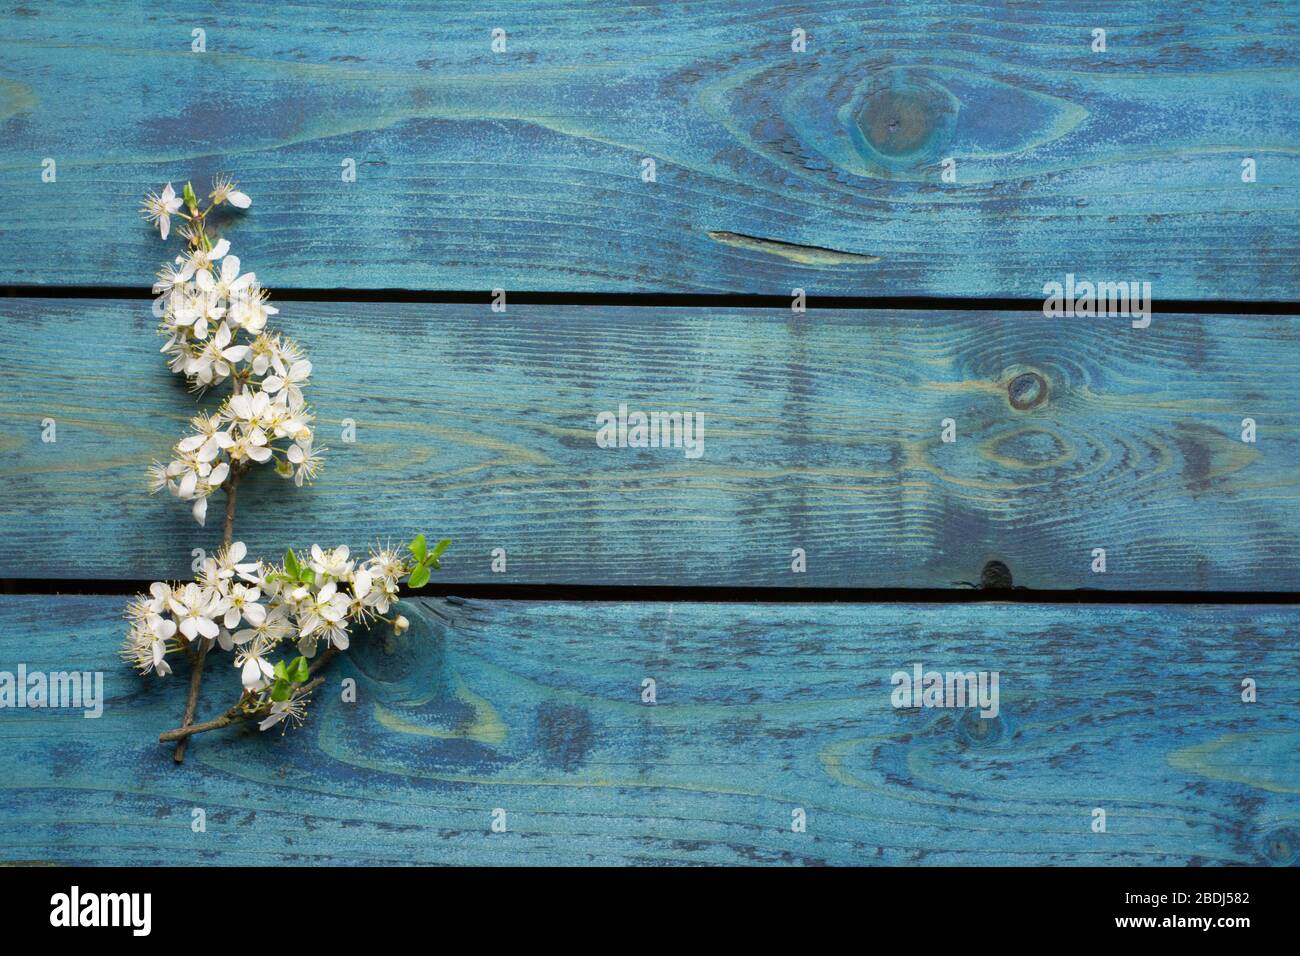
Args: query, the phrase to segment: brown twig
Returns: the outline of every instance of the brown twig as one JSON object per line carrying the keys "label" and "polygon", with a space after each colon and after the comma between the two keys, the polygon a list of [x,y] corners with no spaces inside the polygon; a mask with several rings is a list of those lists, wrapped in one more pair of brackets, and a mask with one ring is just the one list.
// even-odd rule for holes
{"label": "brown twig", "polygon": [[[178,748],[194,734],[222,728],[251,719],[268,716],[270,710],[269,705],[250,712],[245,712],[236,705],[217,718],[199,723],[190,723],[162,733],[159,737],[160,742],[178,741]],[[318,676],[300,687],[292,696],[295,699],[305,696],[322,684],[326,678]]]}
{"label": "brown twig", "polygon": [[[228,710],[220,717],[200,723],[186,723],[179,727],[160,734],[159,739],[162,744],[173,740],[183,743],[193,734],[221,728],[269,713],[269,707],[263,707],[251,713],[244,712],[238,704]],[[326,666],[338,653],[335,647],[331,646],[309,666],[309,674],[315,674]],[[324,682],[324,676],[318,676],[296,690],[292,697],[296,698],[305,696]]]}
{"label": "brown twig", "polygon": [[[200,637],[198,641],[198,650],[192,665],[186,704],[181,727],[183,729],[192,725],[196,713],[199,693],[209,644],[207,640]],[[226,489],[226,504],[223,528],[223,548],[229,548],[233,538],[233,523],[236,505],[237,487],[241,472],[237,467],[231,470]],[[174,761],[179,764],[183,762],[188,743],[188,734],[173,739],[179,740],[174,753]]]}
{"label": "brown twig", "polygon": [[338,652],[337,648],[331,645],[323,652],[321,656],[311,663],[309,667],[309,674],[314,675],[331,661]]}

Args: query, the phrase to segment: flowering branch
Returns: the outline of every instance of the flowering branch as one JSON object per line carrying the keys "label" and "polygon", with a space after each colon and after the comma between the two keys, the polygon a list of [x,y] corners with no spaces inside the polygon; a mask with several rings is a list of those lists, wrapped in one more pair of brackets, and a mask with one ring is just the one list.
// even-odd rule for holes
{"label": "flowering branch", "polygon": [[[173,215],[184,220],[185,253],[162,266],[153,289],[169,366],[199,392],[229,380],[231,394],[212,412],[192,418],[193,432],[174,445],[172,461],[149,468],[151,492],[166,490],[189,503],[198,525],[205,525],[208,499],[219,488],[227,493],[221,545],[215,557],[205,559],[196,581],[181,585],[156,582],[126,608],[129,628],[122,655],[144,673],[171,674],[168,653],[183,651],[193,664],[182,725],[161,735],[160,742],[177,741],[175,760],[181,762],[191,735],[257,717],[261,729],[302,722],[310,694],[324,679],[310,677],[349,643],[349,626],[383,620],[400,633],[410,625],[404,616],[387,617],[403,583],[416,588],[426,583],[451,541],[444,539],[431,548],[420,534],[403,550],[375,547],[364,561],[353,560],[346,545],[327,551],[314,544],[307,552],[287,551],[281,564],[245,560],[246,545],[233,539],[237,487],[242,476],[257,464],[272,462],[277,473],[300,486],[320,473],[321,461],[303,392],[313,369],[298,345],[286,336],[265,330],[268,318],[278,313],[253,273],[244,273],[227,240],[208,235],[207,217],[220,207],[248,208],[252,201],[227,178],[220,178],[202,207],[189,182],[178,198],[170,184],[146,197],[142,212],[167,240]],[[194,723],[208,651],[215,645],[234,654],[243,689],[236,703],[216,719]],[[299,657],[273,659],[281,643],[296,643]],[[322,639],[327,651],[310,664]]]}

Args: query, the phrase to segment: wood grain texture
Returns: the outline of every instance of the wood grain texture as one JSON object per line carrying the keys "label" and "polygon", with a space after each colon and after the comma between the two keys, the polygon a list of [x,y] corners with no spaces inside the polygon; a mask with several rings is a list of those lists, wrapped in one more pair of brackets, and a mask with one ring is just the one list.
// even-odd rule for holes
{"label": "wood grain texture", "polygon": [[[107,705],[97,721],[69,711],[0,710],[0,859],[81,863],[772,864],[1295,864],[1300,843],[1300,689],[1293,609],[1254,607],[936,606],[477,603],[437,604],[394,644],[362,639],[332,669],[304,728],[286,736],[227,730],[202,736],[180,768],[154,739],[180,712],[181,684],[143,680],[115,659],[121,598],[0,598],[0,670],[103,670]],[[971,711],[892,709],[890,675],[917,662],[930,669],[998,670],[1001,713],[983,722]],[[205,680],[204,713],[216,712],[236,679],[231,667]],[[345,676],[357,680],[357,702],[342,703],[338,687]],[[1258,681],[1259,702],[1241,703],[1240,681]],[[206,809],[207,833],[190,831],[193,807]],[[489,832],[493,809],[506,810],[507,833]],[[641,704],[642,680],[656,681],[657,704]],[[791,832],[792,810],[807,812],[807,833]],[[1096,807],[1106,810],[1107,833],[1090,831]]]}
{"label": "wood grain texture", "polygon": [[[929,312],[782,312],[606,308],[434,306],[286,302],[279,326],[305,343],[316,370],[310,391],[328,464],[315,486],[298,490],[263,468],[242,485],[235,533],[258,555],[316,541],[362,547],[379,535],[447,534],[455,540],[440,580],[454,582],[763,586],[943,587],[979,579],[986,561],[1003,560],[1019,585],[1054,588],[1287,590],[1300,586],[1300,342],[1292,317],[1156,316],[1150,329],[1134,330],[1127,321]],[[192,548],[213,548],[217,531],[199,528],[176,499],[146,495],[145,465],[167,455],[199,403],[165,369],[147,302],[0,300],[6,339],[0,358],[0,577],[189,578]],[[596,443],[598,413],[631,410],[702,413],[704,453],[690,460],[682,448],[602,449]],[[1107,549],[1107,573],[1091,573],[1092,548]],[[492,549],[507,549],[507,574],[491,573]],[[1245,417],[1257,421],[1258,443],[1240,441]],[[807,573],[791,573],[794,548],[807,552]],[[57,443],[40,440],[45,417],[57,421]],[[956,421],[957,442],[939,440],[945,418]],[[344,419],[356,422],[356,442],[341,442]]]}
{"label": "wood grain texture", "polygon": [[[1157,299],[1300,299],[1296,221],[1300,175],[1300,17],[1289,2],[1176,4],[1131,0],[1085,10],[1071,2],[829,2],[803,8],[773,2],[662,4],[304,2],[220,5],[24,1],[0,22],[0,283],[143,286],[163,256],[134,211],[146,187],[229,171],[256,197],[253,211],[230,233],[238,253],[273,287],[789,293],[1040,297],[1043,283],[1071,272],[1093,280],[1152,280]],[[491,53],[490,30],[507,30],[507,52]],[[794,27],[808,31],[807,53],[790,52]],[[1257,160],[1258,182],[1241,182],[1242,158]],[[957,159],[957,183],[941,182],[940,162]],[[192,29],[205,29],[207,53],[190,53]],[[1095,27],[1108,30],[1107,52],[1090,51]],[[57,182],[41,182],[42,159],[57,160]],[[343,159],[356,160],[358,181],[341,182]],[[641,181],[644,158],[656,160],[657,182]]]}

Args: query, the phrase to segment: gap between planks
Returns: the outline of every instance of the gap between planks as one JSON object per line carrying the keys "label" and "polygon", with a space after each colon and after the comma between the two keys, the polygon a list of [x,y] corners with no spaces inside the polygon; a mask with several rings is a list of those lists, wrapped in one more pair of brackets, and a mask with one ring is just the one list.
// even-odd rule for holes
{"label": "gap between planks", "polygon": [[[507,301],[512,304],[635,307],[699,307],[789,309],[792,297],[775,295],[658,293],[553,292],[506,289]],[[1042,312],[1042,298],[990,298],[986,297],[807,295],[804,304],[808,310],[877,310]],[[352,303],[492,304],[493,290],[421,290],[413,289],[293,288],[275,290],[274,297],[282,301]],[[1300,311],[1300,301],[1151,299],[1151,313],[1176,314],[1293,315]],[[147,287],[40,285],[4,285],[4,298],[148,300],[155,297]]]}
{"label": "gap between planks", "polygon": [[[404,598],[442,598],[454,603],[465,600],[503,601],[618,602],[744,604],[964,604],[991,603],[1130,606],[1139,605],[1271,605],[1286,606],[1300,604],[1300,592],[1241,591],[1054,589],[968,587],[936,588],[858,588],[575,585],[462,583],[431,585],[404,593]],[[129,596],[146,592],[151,580],[124,580],[0,579],[0,594],[39,596]]]}

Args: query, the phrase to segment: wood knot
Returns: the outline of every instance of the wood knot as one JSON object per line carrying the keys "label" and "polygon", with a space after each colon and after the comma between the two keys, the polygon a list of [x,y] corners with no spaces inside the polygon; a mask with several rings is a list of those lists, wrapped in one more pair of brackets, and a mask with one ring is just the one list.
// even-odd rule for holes
{"label": "wood knot", "polygon": [[1013,587],[1013,581],[1012,574],[1006,564],[1000,561],[993,560],[986,563],[981,573],[980,584],[980,589],[1008,589]]}
{"label": "wood knot", "polygon": [[866,155],[882,159],[887,163],[937,161],[950,140],[958,109],[956,98],[937,81],[919,72],[907,70],[890,70],[876,77],[872,87],[855,106],[854,127],[851,133]]}
{"label": "wood knot", "polygon": [[974,748],[989,746],[997,742],[1004,736],[1006,728],[1001,716],[982,717],[976,709],[966,709],[957,721],[956,734],[959,742],[964,746]]}
{"label": "wood knot", "polygon": [[1295,864],[1300,858],[1300,831],[1288,826],[1284,826],[1274,830],[1265,836],[1263,843],[1264,856],[1273,864],[1287,866]]}
{"label": "wood knot", "polygon": [[1018,410],[1027,410],[1038,406],[1046,400],[1048,393],[1048,387],[1045,378],[1037,372],[1026,372],[1013,377],[1007,385],[1008,398],[1012,407]]}

